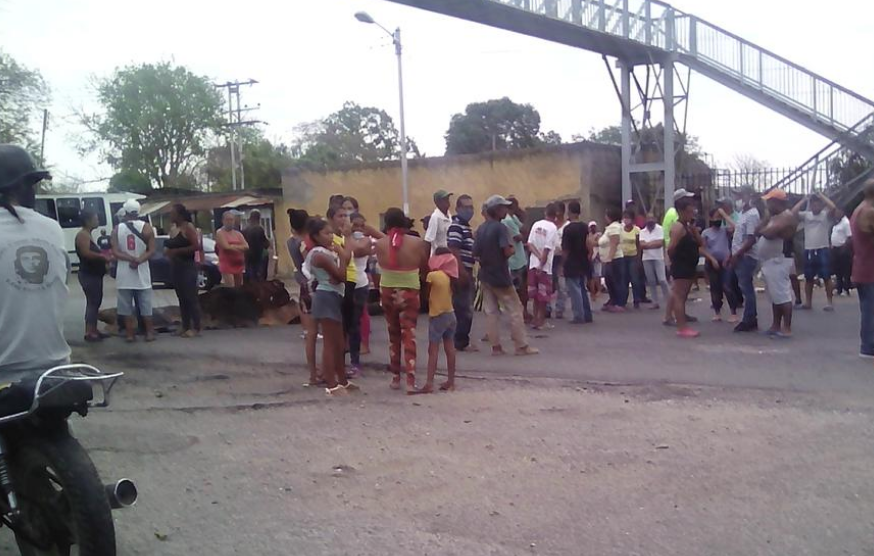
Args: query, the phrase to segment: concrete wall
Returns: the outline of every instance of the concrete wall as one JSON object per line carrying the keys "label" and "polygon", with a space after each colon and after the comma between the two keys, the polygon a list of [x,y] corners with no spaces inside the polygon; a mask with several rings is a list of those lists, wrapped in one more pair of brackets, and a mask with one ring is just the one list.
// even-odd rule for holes
{"label": "concrete wall", "polygon": [[[582,204],[583,217],[600,221],[608,204],[620,205],[621,181],[620,151],[618,147],[589,143],[578,143],[546,148],[460,156],[429,158],[410,161],[409,173],[411,216],[418,220],[434,211],[432,196],[437,189],[445,189],[458,195],[464,193],[472,196],[477,207],[492,194],[517,195],[523,207],[542,207],[551,201],[579,199]],[[277,210],[276,229],[279,243],[291,233],[285,213],[288,208],[304,208],[312,215],[324,215],[331,194],[343,194],[358,198],[361,212],[373,223],[378,223],[380,215],[388,208],[402,205],[400,162],[391,162],[324,171],[292,170],[283,176],[283,206]],[[280,249],[280,273],[287,273],[291,268],[286,249]]]}

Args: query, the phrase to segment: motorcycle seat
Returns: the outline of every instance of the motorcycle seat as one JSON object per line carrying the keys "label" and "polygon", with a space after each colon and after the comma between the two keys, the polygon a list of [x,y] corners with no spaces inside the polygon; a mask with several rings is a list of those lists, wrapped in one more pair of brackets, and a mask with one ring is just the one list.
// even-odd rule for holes
{"label": "motorcycle seat", "polygon": [[[86,405],[94,397],[92,385],[85,381],[69,381],[59,384],[55,381],[47,380],[42,383],[39,405],[39,409],[68,409],[72,410]],[[4,417],[27,411],[32,407],[36,380],[30,379],[8,385],[4,388],[0,388],[0,417]]]}

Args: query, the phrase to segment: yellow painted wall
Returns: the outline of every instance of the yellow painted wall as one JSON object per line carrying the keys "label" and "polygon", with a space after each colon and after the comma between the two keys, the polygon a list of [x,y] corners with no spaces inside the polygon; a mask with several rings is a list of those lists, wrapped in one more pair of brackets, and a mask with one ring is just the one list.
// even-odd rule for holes
{"label": "yellow painted wall", "polygon": [[[591,143],[579,143],[546,148],[475,155],[432,158],[410,161],[409,173],[411,216],[418,220],[434,211],[432,196],[436,190],[445,189],[458,195],[465,193],[472,196],[477,207],[493,194],[516,195],[523,207],[542,207],[555,200],[580,199],[584,217],[600,220],[607,205],[620,203],[621,173],[619,148]],[[330,195],[341,194],[358,198],[361,213],[372,223],[378,223],[380,215],[389,207],[402,205],[400,162],[392,162],[326,171],[294,170],[283,176],[283,205],[276,213],[277,240],[281,246],[290,233],[286,212],[290,208],[304,208],[312,215],[325,215]],[[286,274],[292,269],[286,249],[280,249],[280,273]]]}

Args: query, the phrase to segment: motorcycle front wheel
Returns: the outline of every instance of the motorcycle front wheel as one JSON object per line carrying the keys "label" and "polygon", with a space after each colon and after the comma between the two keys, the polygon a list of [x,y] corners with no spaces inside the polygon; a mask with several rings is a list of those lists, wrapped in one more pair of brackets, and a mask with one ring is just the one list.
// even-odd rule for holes
{"label": "motorcycle front wheel", "polygon": [[22,556],[116,556],[115,534],[110,505],[99,476],[89,456],[76,439],[68,434],[58,434],[51,438],[41,438],[30,441],[16,450],[12,472],[21,511],[21,519],[15,535]]}

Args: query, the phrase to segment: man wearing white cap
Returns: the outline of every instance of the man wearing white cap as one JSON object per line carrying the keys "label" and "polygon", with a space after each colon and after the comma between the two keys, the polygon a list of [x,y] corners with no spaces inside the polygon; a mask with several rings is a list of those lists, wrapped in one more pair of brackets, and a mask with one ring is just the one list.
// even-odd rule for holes
{"label": "man wearing white cap", "polygon": [[118,293],[117,302],[117,314],[125,319],[126,337],[128,342],[134,342],[138,325],[134,310],[134,302],[144,323],[147,343],[155,340],[152,312],[152,289],[149,259],[155,251],[155,236],[151,225],[138,219],[141,206],[136,200],[129,200],[124,204],[125,218],[114,231],[111,237],[113,252],[118,262],[116,281]]}
{"label": "man wearing white cap", "polygon": [[[666,251],[670,244],[670,230],[674,223],[678,221],[679,215],[675,207],[671,206],[666,212],[662,224],[662,228],[664,232],[664,247]],[[694,197],[694,194],[689,192],[685,188],[680,188],[674,191],[673,200],[675,204],[679,199],[689,197]]]}

